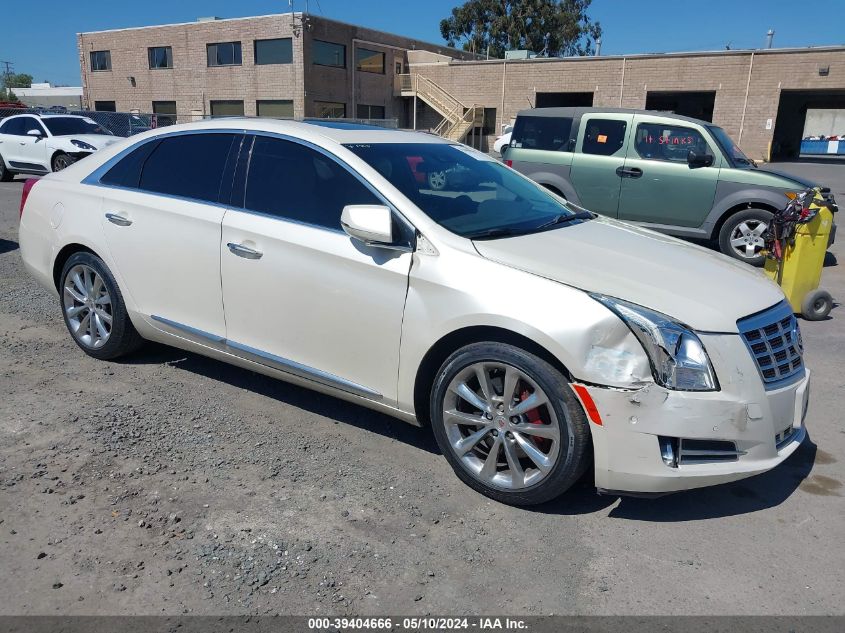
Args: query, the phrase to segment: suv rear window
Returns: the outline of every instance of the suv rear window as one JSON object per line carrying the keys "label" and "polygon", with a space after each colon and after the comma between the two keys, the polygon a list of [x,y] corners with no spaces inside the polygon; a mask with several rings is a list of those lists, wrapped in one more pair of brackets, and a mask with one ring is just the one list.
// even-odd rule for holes
{"label": "suv rear window", "polygon": [[518,116],[512,135],[511,146],[515,148],[556,151],[568,151],[572,119],[568,117],[554,117]]}
{"label": "suv rear window", "polygon": [[584,123],[585,129],[582,147],[582,153],[589,154],[609,156],[613,155],[623,147],[627,128],[627,121],[592,118]]}

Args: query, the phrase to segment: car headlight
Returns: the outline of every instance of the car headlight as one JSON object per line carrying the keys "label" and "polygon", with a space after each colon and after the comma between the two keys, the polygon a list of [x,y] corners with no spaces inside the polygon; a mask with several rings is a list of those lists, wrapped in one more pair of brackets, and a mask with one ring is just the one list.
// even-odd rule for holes
{"label": "car headlight", "polygon": [[701,341],[693,331],[666,315],[632,303],[598,294],[589,295],[607,307],[623,320],[642,345],[650,361],[654,379],[660,385],[669,389],[687,391],[714,391],[718,389],[718,383],[712,365]]}
{"label": "car headlight", "polygon": [[96,151],[97,148],[83,141],[74,139],[70,141],[72,145],[80,149],[88,151]]}

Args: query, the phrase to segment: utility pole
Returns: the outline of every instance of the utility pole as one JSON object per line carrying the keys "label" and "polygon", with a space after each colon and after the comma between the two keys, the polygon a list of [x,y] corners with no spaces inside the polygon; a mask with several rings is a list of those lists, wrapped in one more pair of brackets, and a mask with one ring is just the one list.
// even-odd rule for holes
{"label": "utility pole", "polygon": [[4,61],[0,60],[0,64],[4,65],[4,70],[2,74],[2,79],[3,91],[4,99],[8,98],[7,94],[10,90],[9,86],[8,86],[10,79],[13,74],[13,62],[9,61]]}

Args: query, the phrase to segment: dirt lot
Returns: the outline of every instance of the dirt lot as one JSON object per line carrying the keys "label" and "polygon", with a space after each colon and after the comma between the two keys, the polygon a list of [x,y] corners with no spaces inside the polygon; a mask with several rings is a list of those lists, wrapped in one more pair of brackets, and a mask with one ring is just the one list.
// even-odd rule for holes
{"label": "dirt lot", "polygon": [[[802,324],[813,385],[806,443],[787,463],[767,474],[740,483],[652,500],[596,496],[588,481],[557,502],[530,511],[489,502],[460,483],[439,453],[429,433],[348,404],[200,357],[152,345],[126,362],[98,362],[80,353],[64,329],[56,301],[26,276],[16,248],[20,180],[0,186],[0,596],[0,614],[196,613],[391,614],[507,613],[512,614],[812,614],[843,613],[845,543],[845,426],[845,308],[838,308],[828,322]],[[845,270],[831,257],[822,282],[837,298],[845,297]],[[845,234],[833,251],[845,262]],[[845,167],[833,187],[845,191]]]}

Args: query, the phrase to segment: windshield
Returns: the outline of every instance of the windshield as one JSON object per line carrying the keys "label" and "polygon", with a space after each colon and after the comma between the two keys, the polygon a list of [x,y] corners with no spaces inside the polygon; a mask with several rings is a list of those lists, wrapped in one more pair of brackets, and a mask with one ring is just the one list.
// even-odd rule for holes
{"label": "windshield", "polygon": [[529,233],[591,218],[592,214],[583,213],[513,171],[487,155],[462,145],[438,143],[371,143],[344,145],[369,164],[437,223],[458,235],[472,239],[489,239]]}
{"label": "windshield", "polygon": [[708,126],[710,131],[716,139],[719,144],[726,153],[735,167],[753,167],[754,163],[743,153],[730,137],[722,128],[715,126]]}
{"label": "windshield", "polygon": [[73,117],[46,117],[41,120],[53,136],[64,136],[86,134],[113,135],[112,133],[90,119]]}

